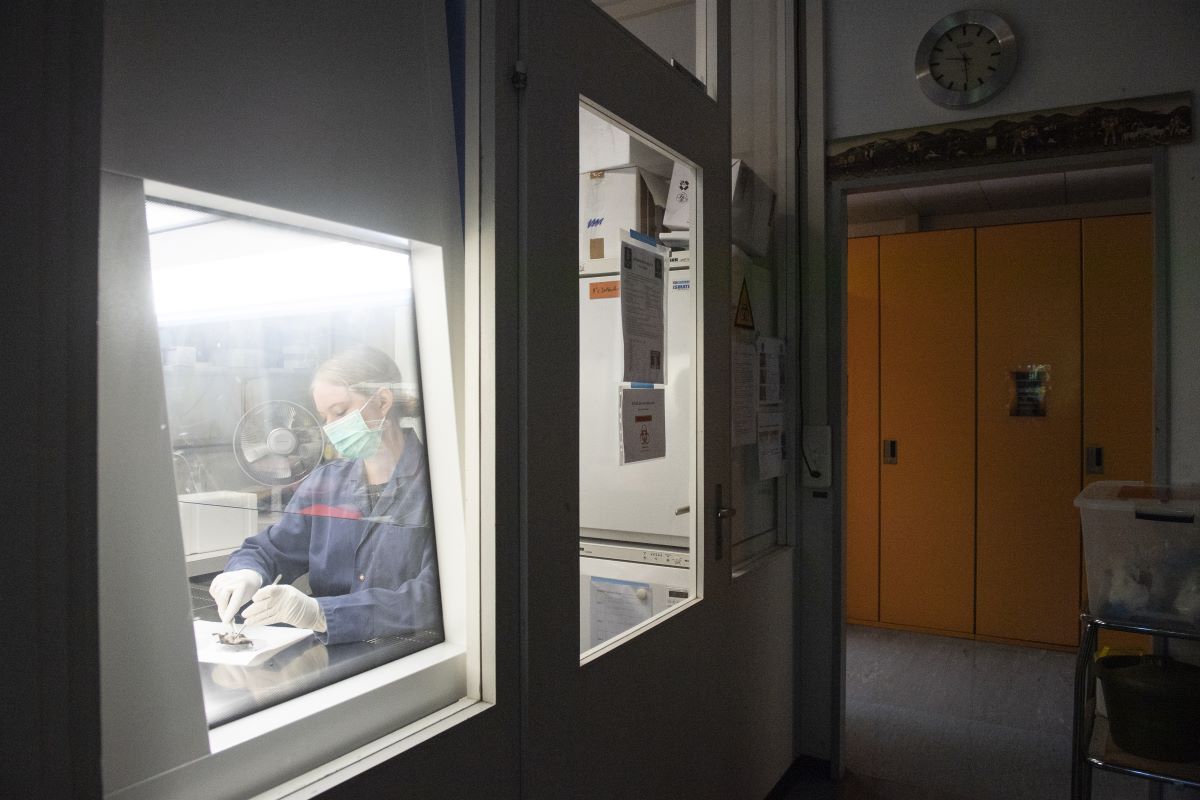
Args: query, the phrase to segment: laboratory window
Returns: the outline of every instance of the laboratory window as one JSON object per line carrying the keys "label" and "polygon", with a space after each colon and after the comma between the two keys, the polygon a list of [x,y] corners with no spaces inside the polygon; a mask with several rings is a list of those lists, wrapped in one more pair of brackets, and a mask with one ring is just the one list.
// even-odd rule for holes
{"label": "laboratory window", "polygon": [[206,721],[213,727],[443,641],[440,577],[424,419],[409,252],[149,199],[146,204],[150,261],[171,455]]}
{"label": "laboratory window", "polygon": [[580,653],[586,661],[638,634],[698,597],[697,564],[699,527],[696,523],[697,439],[697,376],[695,367],[700,267],[691,236],[698,218],[700,173],[693,164],[633,131],[603,109],[585,100],[579,107],[579,419]]}
{"label": "laboratory window", "polygon": [[481,321],[491,301],[479,291],[481,265],[468,254],[472,152],[463,119],[456,125],[450,31],[441,4],[339,4],[314,20],[277,5],[114,0],[105,4],[100,206],[97,452],[102,777],[105,795],[125,799],[179,796],[241,797],[280,793],[292,781],[341,780],[368,759],[411,745],[413,735],[484,710],[493,668],[481,648],[495,614],[482,598],[484,537],[479,510],[492,495],[478,458],[485,432]]}

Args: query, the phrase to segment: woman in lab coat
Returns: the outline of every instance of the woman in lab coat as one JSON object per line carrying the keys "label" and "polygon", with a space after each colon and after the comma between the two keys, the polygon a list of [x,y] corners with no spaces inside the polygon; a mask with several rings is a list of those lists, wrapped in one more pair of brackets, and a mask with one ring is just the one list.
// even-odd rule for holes
{"label": "woman in lab coat", "polygon": [[[286,624],[313,630],[321,641],[332,644],[429,631],[441,637],[442,621],[428,467],[424,446],[411,428],[401,426],[401,419],[415,415],[416,402],[400,391],[401,375],[393,360],[379,350],[363,346],[336,355],[318,368],[311,386],[314,404],[328,438],[343,458],[322,465],[300,484],[285,510],[282,519],[244,542],[209,587],[223,622],[230,622],[247,601],[251,601],[243,616],[248,625]],[[313,596],[308,596],[290,584],[307,572]]]}

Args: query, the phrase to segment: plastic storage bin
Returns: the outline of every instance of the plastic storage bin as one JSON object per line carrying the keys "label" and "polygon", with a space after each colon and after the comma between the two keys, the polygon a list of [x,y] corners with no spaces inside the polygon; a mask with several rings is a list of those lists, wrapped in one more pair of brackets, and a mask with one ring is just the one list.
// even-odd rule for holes
{"label": "plastic storage bin", "polygon": [[1200,629],[1200,512],[1200,485],[1153,486],[1140,483],[1100,481],[1087,486],[1074,501],[1081,513],[1089,611],[1101,619],[1185,630]]}

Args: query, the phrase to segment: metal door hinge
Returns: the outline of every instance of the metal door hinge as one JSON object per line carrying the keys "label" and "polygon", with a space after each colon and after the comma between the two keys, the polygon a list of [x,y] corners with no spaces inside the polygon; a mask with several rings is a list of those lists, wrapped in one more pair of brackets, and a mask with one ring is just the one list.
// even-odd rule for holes
{"label": "metal door hinge", "polygon": [[515,65],[511,77],[511,81],[515,89],[520,90],[524,90],[527,86],[527,75],[526,66],[523,61],[518,61]]}

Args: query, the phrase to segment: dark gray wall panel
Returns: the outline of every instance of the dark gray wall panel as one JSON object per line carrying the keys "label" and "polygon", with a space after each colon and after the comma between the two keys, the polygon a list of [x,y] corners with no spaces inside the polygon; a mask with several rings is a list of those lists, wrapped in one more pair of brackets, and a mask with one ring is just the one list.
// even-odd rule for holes
{"label": "dark gray wall panel", "polygon": [[457,174],[444,12],[441,2],[367,2],[335,3],[295,0],[246,3],[238,0],[114,0],[106,5],[103,166],[108,169],[442,245],[458,228]]}

